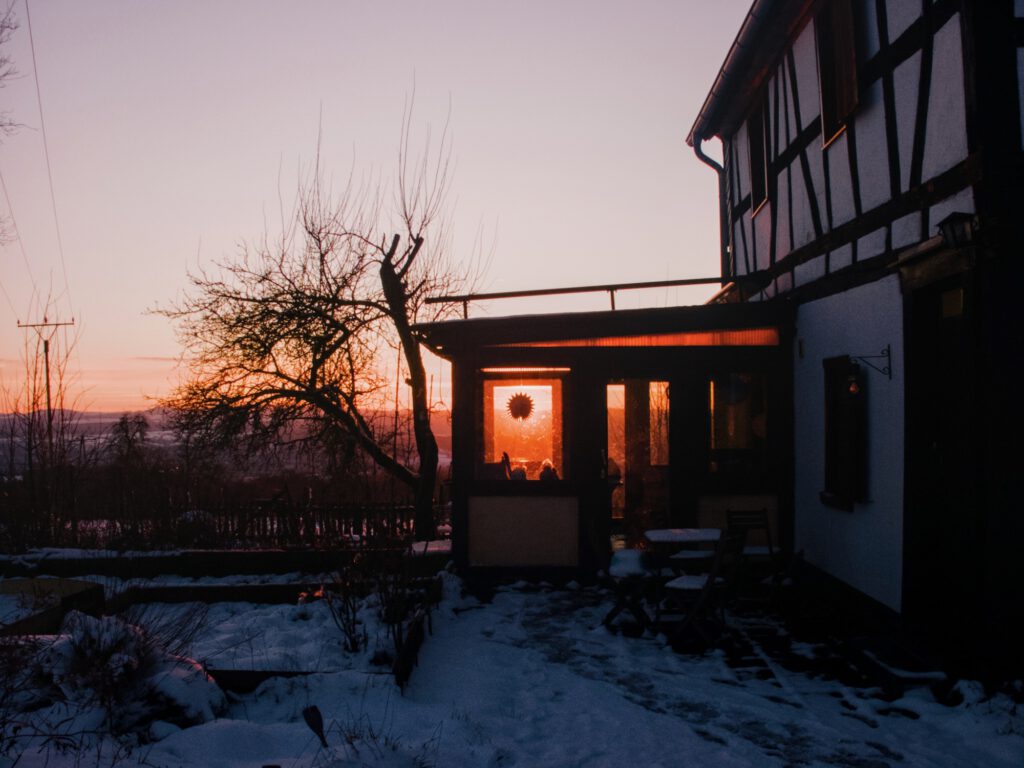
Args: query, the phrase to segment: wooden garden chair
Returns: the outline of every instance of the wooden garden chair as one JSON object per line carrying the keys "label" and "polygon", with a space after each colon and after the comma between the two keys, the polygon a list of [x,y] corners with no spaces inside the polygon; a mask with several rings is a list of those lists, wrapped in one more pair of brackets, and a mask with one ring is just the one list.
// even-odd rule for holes
{"label": "wooden garden chair", "polygon": [[668,634],[673,646],[678,647],[685,644],[689,637],[696,636],[703,643],[703,647],[713,647],[725,625],[724,608],[734,589],[745,537],[743,533],[726,535],[719,541],[707,572],[679,575],[663,585],[663,598],[659,604],[658,623],[663,623],[665,613],[680,612],[681,618]]}
{"label": "wooden garden chair", "polygon": [[727,531],[733,534],[745,534],[745,542],[742,555],[742,576],[744,580],[769,586],[769,590],[763,590],[761,594],[773,592],[780,575],[781,561],[780,554],[774,544],[767,508],[752,510],[726,510]]}

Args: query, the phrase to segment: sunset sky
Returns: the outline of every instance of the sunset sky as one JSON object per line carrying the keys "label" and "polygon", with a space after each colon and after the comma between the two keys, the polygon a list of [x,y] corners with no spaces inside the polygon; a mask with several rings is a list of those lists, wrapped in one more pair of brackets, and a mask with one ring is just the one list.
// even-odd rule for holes
{"label": "sunset sky", "polygon": [[[715,276],[718,266],[715,178],[683,141],[739,27],[751,0],[657,0],[568,2],[441,0],[426,2],[304,2],[105,0],[28,0],[36,73],[24,0],[14,0],[18,28],[5,49],[20,74],[0,91],[0,109],[24,127],[0,143],[3,216],[13,215],[20,239],[0,247],[0,386],[17,387],[26,335],[15,323],[75,317],[78,340],[73,366],[87,391],[79,403],[94,410],[142,409],[170,390],[179,348],[169,321],[146,311],[173,302],[186,287],[186,272],[238,252],[239,243],[281,231],[281,203],[293,199],[299,175],[311,164],[322,125],[321,163],[340,183],[354,167],[358,175],[393,176],[404,104],[414,89],[413,140],[441,129],[450,112],[455,168],[451,197],[455,258],[470,259],[478,231],[495,247],[483,289],[504,290]],[[605,295],[478,305],[474,315],[607,308]],[[714,289],[621,293],[618,307],[698,303]],[[60,255],[41,127],[37,75],[63,259]]]}

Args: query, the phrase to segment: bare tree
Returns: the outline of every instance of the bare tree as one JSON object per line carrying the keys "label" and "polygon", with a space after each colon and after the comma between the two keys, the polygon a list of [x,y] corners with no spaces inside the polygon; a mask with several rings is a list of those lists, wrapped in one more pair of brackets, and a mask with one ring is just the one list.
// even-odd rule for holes
{"label": "bare tree", "polygon": [[[43,328],[36,326],[25,326],[22,354],[23,379],[12,387],[0,382],[0,412],[7,413],[3,439],[5,446],[7,471],[10,478],[21,478],[11,486],[20,489],[17,528],[25,528],[24,533],[41,541],[54,541],[66,522],[76,525],[75,495],[76,470],[86,462],[86,452],[80,426],[80,413],[70,366],[78,338],[76,329],[62,325]],[[49,298],[43,306],[51,307],[53,302]]]}
{"label": "bare tree", "polygon": [[[244,245],[238,257],[219,263],[215,275],[203,271],[190,276],[193,291],[172,308],[159,311],[176,322],[190,369],[190,379],[162,404],[172,409],[203,417],[214,430],[267,440],[317,439],[341,429],[374,462],[410,489],[415,499],[417,539],[434,536],[433,497],[437,476],[438,450],[431,428],[426,375],[415,323],[452,313],[453,306],[423,304],[427,295],[451,293],[465,284],[448,260],[449,241],[444,214],[450,181],[450,143],[447,125],[435,149],[428,138],[419,161],[411,161],[409,109],[403,119],[394,188],[355,183],[351,176],[339,197],[331,194],[317,161],[312,177],[300,186],[293,222],[278,241]],[[387,405],[388,385],[381,366],[385,351],[399,349],[407,372],[417,465],[404,461],[387,419],[381,418]]]}
{"label": "bare tree", "polygon": [[[10,57],[3,49],[10,40],[13,33],[18,27],[18,23],[13,11],[13,2],[10,2],[5,10],[0,11],[0,89],[9,80],[16,77],[18,73]],[[0,111],[0,135],[8,135],[16,130],[18,126],[6,111]]]}
{"label": "bare tree", "polygon": [[[0,90],[4,87],[5,83],[18,74],[10,57],[4,50],[11,36],[18,26],[13,10],[13,0],[4,11],[0,11]],[[0,110],[0,139],[15,132],[18,126],[7,110]],[[0,216],[0,244],[5,244],[11,241],[14,236],[13,226],[10,220],[5,216]]]}

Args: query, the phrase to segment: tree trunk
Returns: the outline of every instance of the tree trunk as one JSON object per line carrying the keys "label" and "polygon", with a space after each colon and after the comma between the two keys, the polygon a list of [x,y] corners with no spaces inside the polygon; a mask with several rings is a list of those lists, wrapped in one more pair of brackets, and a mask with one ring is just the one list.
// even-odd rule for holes
{"label": "tree trunk", "polygon": [[[381,262],[380,273],[382,287],[389,307],[389,313],[399,336],[409,373],[409,381],[412,391],[411,402],[416,446],[420,461],[415,496],[415,509],[414,534],[417,541],[429,540],[436,537],[436,523],[434,519],[434,491],[437,477],[438,449],[431,425],[425,372],[419,343],[412,331],[408,316],[408,298],[402,278],[395,270],[393,259],[398,243],[397,235],[389,252]],[[413,259],[423,241],[417,238],[407,263]]]}

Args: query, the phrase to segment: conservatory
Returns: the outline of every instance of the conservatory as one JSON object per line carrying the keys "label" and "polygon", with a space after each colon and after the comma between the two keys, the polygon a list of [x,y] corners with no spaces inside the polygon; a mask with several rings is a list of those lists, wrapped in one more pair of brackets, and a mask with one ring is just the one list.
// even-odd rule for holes
{"label": "conservatory", "polygon": [[452,362],[452,551],[461,569],[594,571],[605,566],[611,548],[637,540],[650,527],[723,525],[725,509],[735,505],[767,507],[784,542],[792,523],[785,515],[792,495],[790,361],[793,322],[787,307],[767,304],[725,304],[677,308],[464,319],[418,326],[419,335],[433,351]]}

